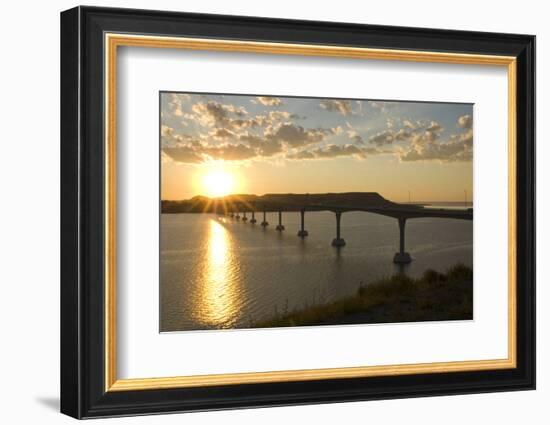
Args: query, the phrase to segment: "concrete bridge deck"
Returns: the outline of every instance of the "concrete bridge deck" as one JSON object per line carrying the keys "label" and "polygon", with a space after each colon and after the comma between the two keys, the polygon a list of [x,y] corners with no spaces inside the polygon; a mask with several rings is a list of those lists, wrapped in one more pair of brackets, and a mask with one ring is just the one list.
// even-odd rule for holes
{"label": "concrete bridge deck", "polygon": [[[414,218],[433,217],[457,219],[469,220],[473,220],[473,208],[456,209],[434,208],[405,204],[395,204],[391,206],[377,207],[367,207],[348,205],[342,205],[340,206],[332,205],[310,204],[306,206],[299,206],[280,203],[281,204],[268,204],[254,205],[248,211],[256,211],[277,212],[298,212],[302,210],[311,211],[328,211],[336,213],[338,212],[342,213],[356,211],[368,212],[381,215],[397,218],[403,217],[408,218]],[[240,211],[247,210],[246,206],[241,206]]]}
{"label": "concrete bridge deck", "polygon": [[406,221],[410,219],[430,217],[448,219],[473,220],[473,208],[457,209],[434,208],[413,204],[401,204],[388,201],[376,193],[352,193],[348,194],[296,195],[274,195],[260,199],[245,199],[233,198],[223,203],[223,213],[240,220],[243,213],[243,221],[247,221],[246,212],[251,215],[250,223],[256,223],[255,213],[263,213],[263,220],[260,225],[265,229],[269,224],[266,219],[266,212],[278,212],[278,224],[275,229],[280,232],[285,229],[282,218],[284,212],[299,212],[301,216],[301,227],[297,235],[303,238],[308,236],[308,232],[305,228],[305,213],[313,211],[329,211],[335,213],[336,223],[336,235],[331,244],[338,248],[345,246],[346,242],[341,235],[341,217],[343,213],[357,211],[382,215],[394,218],[398,221],[400,240],[399,252],[394,255],[394,262],[400,264],[410,263],[412,259],[409,253],[405,251],[405,229]]}

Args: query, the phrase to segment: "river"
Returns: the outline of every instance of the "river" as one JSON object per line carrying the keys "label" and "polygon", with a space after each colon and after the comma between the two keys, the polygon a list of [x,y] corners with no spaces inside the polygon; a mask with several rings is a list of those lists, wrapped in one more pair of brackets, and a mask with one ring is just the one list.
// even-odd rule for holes
{"label": "river", "polygon": [[[363,212],[349,212],[342,215],[342,235],[347,245],[340,249],[330,246],[335,234],[335,215],[330,212],[306,212],[305,227],[309,234],[304,240],[296,236],[300,223],[300,213],[283,213],[283,223],[286,228],[283,232],[276,231],[277,217],[276,213],[267,213],[267,221],[271,224],[264,230],[259,224],[262,218],[257,214],[258,223],[253,224],[214,214],[161,214],[161,239],[160,305],[161,331],[175,331],[238,328],[246,328],[252,322],[269,318],[298,308],[329,302],[355,293],[360,286],[400,271],[392,261],[399,244],[399,229],[396,219]],[[418,278],[428,267],[442,272],[459,261],[472,267],[473,255],[473,225],[471,221],[435,218],[408,219],[406,227],[406,249],[414,260],[401,271]]]}

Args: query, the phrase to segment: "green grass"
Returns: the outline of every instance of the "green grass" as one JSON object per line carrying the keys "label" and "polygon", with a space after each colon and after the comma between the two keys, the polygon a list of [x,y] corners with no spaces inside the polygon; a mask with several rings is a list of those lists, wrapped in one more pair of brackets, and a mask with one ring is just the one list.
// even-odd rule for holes
{"label": "green grass", "polygon": [[317,325],[328,324],[383,323],[440,320],[468,320],[473,318],[473,276],[472,269],[462,264],[458,264],[443,273],[429,269],[417,280],[402,274],[397,274],[360,287],[356,295],[334,302],[307,307],[288,312],[286,308],[283,314],[275,313],[275,317],[268,320],[253,322],[250,327],[276,327]]}

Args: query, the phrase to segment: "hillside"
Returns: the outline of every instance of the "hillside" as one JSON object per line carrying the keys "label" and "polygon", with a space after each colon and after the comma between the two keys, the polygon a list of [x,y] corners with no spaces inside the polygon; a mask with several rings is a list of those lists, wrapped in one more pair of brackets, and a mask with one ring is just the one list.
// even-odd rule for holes
{"label": "hillside", "polygon": [[[298,211],[303,208],[315,209],[317,205],[330,206],[351,206],[365,208],[379,208],[398,207],[402,205],[387,200],[376,192],[348,192],[343,193],[301,194],[290,193],[286,194],[267,194],[259,196],[247,194],[231,195],[220,198],[210,198],[203,196],[197,196],[187,200],[162,200],[161,207],[161,213],[223,213],[227,211],[276,210],[281,209],[285,211]],[[406,206],[410,208],[411,204]]]}

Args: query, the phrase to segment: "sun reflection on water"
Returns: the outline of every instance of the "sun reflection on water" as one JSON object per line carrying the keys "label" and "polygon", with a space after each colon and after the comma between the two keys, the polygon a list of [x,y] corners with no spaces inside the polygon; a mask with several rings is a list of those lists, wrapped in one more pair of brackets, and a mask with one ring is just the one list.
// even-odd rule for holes
{"label": "sun reflection on water", "polygon": [[222,328],[231,326],[238,316],[241,309],[241,304],[239,286],[238,260],[231,236],[225,227],[213,218],[210,222],[206,253],[204,264],[203,282],[200,286],[202,290],[199,299],[200,321],[209,325]]}

